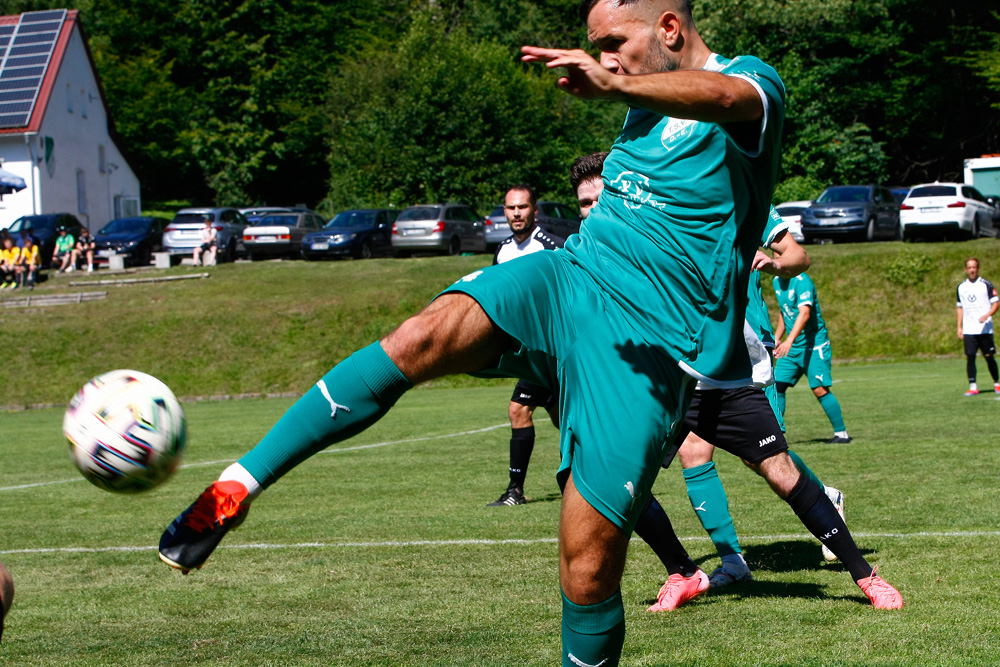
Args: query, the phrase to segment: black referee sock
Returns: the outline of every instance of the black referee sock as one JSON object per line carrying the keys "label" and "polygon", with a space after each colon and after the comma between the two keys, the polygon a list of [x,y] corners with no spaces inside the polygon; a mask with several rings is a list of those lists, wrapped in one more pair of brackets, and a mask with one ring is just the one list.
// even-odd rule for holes
{"label": "black referee sock", "polygon": [[806,528],[833,552],[849,571],[854,581],[870,576],[873,569],[858,549],[843,520],[830,500],[822,491],[817,483],[802,474],[799,480],[786,500]]}
{"label": "black referee sock", "polygon": [[523,490],[526,473],[535,442],[535,431],[533,426],[525,428],[512,428],[512,436],[510,442],[510,463],[509,467],[510,481],[509,487],[517,487]]}
{"label": "black referee sock", "polygon": [[970,384],[976,384],[976,355],[974,354],[972,355],[967,355],[967,373]]}
{"label": "black referee sock", "polygon": [[668,516],[656,499],[652,495],[643,512],[638,519],[634,530],[654,551],[666,568],[669,574],[680,574],[686,577],[691,577],[697,571],[698,567],[691,559],[675,534]]}
{"label": "black referee sock", "polygon": [[998,383],[998,369],[996,361],[993,355],[985,356],[984,357],[990,373],[993,379],[994,383]]}

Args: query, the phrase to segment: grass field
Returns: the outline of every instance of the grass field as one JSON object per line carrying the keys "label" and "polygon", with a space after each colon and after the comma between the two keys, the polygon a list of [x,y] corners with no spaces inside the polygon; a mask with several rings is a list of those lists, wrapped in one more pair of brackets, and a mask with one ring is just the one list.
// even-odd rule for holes
{"label": "grass field", "polygon": [[[278,399],[188,403],[190,438],[186,466],[161,488],[140,496],[115,496],[88,485],[71,466],[60,431],[61,409],[0,414],[0,556],[16,579],[17,595],[0,650],[0,665],[556,665],[559,660],[560,609],[555,538],[559,506],[556,431],[542,423],[526,490],[533,502],[517,508],[486,508],[506,485],[508,383],[457,388],[421,388],[407,394],[392,413],[363,435],[317,455],[271,488],[203,569],[186,577],[159,563],[154,552],[161,530],[229,462],[240,456],[291,402]],[[666,575],[648,547],[635,540],[622,586],[628,631],[623,664],[653,666],[722,665],[993,665],[1000,662],[1000,596],[996,575],[1000,517],[996,480],[1000,459],[996,435],[1000,403],[992,392],[965,399],[962,360],[836,367],[834,386],[855,442],[844,447],[821,444],[830,429],[809,390],[799,386],[788,393],[789,442],[825,481],[845,491],[848,522],[865,554],[902,593],[907,605],[901,612],[874,611],[840,565],[823,564],[818,545],[760,480],[725,453],[716,457],[756,581],[702,597],[678,611],[653,615],[645,611]],[[678,469],[662,473],[655,488],[692,555],[708,571],[719,564],[688,503]]]}

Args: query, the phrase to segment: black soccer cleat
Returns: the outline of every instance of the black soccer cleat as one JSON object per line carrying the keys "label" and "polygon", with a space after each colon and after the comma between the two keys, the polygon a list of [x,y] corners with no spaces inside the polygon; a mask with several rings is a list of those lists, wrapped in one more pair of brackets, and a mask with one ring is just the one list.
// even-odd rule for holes
{"label": "black soccer cleat", "polygon": [[527,502],[522,490],[520,487],[510,487],[502,494],[498,500],[488,504],[489,507],[512,506],[526,504]]}
{"label": "black soccer cleat", "polygon": [[183,512],[168,526],[159,543],[159,556],[162,561],[186,574],[191,570],[201,567],[228,531],[239,526],[244,520],[249,509],[249,504],[242,504],[249,494],[243,483],[235,481],[217,482],[211,485]]}
{"label": "black soccer cleat", "polygon": [[834,437],[826,441],[827,444],[848,444],[852,442],[852,440],[849,436],[845,437],[843,436],[835,435]]}

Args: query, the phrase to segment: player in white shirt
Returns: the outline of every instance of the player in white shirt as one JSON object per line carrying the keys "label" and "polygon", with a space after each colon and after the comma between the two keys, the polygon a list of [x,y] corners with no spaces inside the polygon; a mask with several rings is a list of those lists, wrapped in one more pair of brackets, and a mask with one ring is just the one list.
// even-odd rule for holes
{"label": "player in white shirt", "polygon": [[970,386],[964,396],[974,396],[979,393],[976,381],[976,360],[977,350],[982,352],[990,373],[994,382],[994,391],[1000,394],[1000,378],[995,357],[992,317],[997,311],[1000,304],[996,290],[991,282],[979,276],[979,260],[970,256],[965,263],[965,271],[968,277],[957,289],[957,334],[959,339],[963,340],[967,363],[967,370]]}
{"label": "player in white shirt", "polygon": [[[552,419],[554,425],[558,426],[557,396],[548,388],[521,380],[515,387],[509,407],[509,416],[512,432],[510,443],[509,485],[500,498],[488,505],[497,507],[519,505],[527,502],[522,489],[535,440],[533,413],[538,406],[545,407]],[[504,198],[504,212],[513,234],[499,245],[494,256],[494,264],[504,263],[535,252],[563,247],[563,239],[549,233],[536,225],[535,218],[537,200],[533,189],[525,184],[518,184],[509,189]]]}

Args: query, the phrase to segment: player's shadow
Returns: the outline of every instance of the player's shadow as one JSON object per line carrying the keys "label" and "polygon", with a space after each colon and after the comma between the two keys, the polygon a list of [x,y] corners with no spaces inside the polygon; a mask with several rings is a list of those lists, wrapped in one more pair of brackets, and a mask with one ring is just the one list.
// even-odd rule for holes
{"label": "player's shadow", "polygon": [[[820,544],[816,541],[806,540],[785,540],[761,544],[743,545],[744,557],[752,569],[773,572],[788,572],[812,570],[820,570],[838,572],[846,572],[844,565],[838,561],[827,563],[823,560]],[[867,556],[873,553],[873,549],[860,549],[862,554]]]}
{"label": "player's shadow", "polygon": [[557,492],[551,492],[544,495],[532,497],[527,499],[527,503],[552,502],[561,501],[562,497],[562,494]]}

